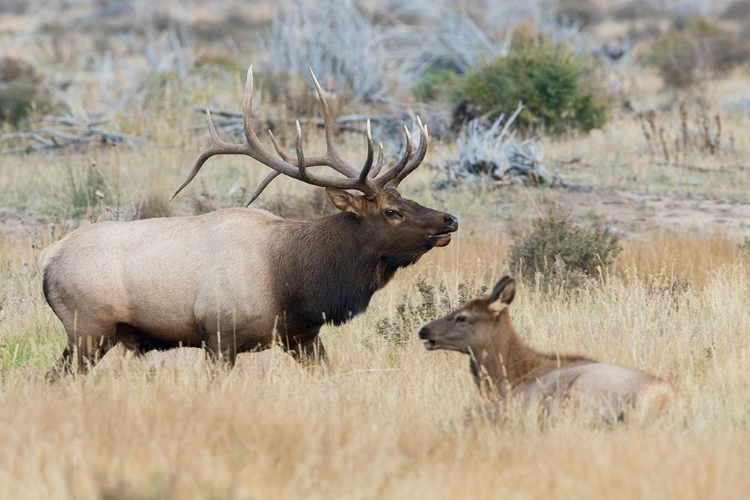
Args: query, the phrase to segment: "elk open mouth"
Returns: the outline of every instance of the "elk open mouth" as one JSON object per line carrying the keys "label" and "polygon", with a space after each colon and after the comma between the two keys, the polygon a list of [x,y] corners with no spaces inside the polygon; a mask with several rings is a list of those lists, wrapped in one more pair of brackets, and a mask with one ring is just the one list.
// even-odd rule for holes
{"label": "elk open mouth", "polygon": [[437,348],[435,340],[425,340],[423,344],[426,350],[434,350]]}
{"label": "elk open mouth", "polygon": [[427,238],[430,243],[433,247],[443,247],[449,244],[451,240],[451,233],[439,233],[441,234],[429,235],[428,234]]}

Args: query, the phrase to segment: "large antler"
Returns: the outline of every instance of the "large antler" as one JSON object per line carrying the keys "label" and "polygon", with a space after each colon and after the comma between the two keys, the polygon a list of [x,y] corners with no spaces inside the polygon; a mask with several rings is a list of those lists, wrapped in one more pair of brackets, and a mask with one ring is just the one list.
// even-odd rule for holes
{"label": "large antler", "polygon": [[[252,66],[249,67],[245,89],[243,116],[246,141],[243,145],[228,143],[219,138],[208,110],[207,121],[211,139],[211,146],[200,155],[187,178],[172,196],[171,200],[191,182],[206,161],[212,156],[222,154],[240,154],[249,156],[274,170],[263,179],[245,206],[249,206],[278,175],[282,174],[316,186],[358,190],[371,199],[386,187],[397,187],[400,182],[420,165],[426,153],[429,136],[425,125],[417,118],[420,135],[420,141],[417,151],[413,153],[412,141],[408,130],[405,126],[406,148],[404,153],[394,166],[378,177],[383,164],[383,145],[379,144],[378,159],[373,167],[374,149],[369,119],[367,123],[367,156],[363,166],[359,171],[344,161],[338,153],[333,142],[334,133],[328,105],[320,85],[311,69],[310,72],[322,106],[326,141],[326,154],[321,156],[305,157],[303,153],[301,131],[299,121],[297,121],[296,158],[285,153],[269,129],[270,139],[279,157],[274,156],[262,146],[253,128],[252,106],[253,98],[253,83]],[[327,166],[344,176],[317,175],[311,172],[308,167]]]}

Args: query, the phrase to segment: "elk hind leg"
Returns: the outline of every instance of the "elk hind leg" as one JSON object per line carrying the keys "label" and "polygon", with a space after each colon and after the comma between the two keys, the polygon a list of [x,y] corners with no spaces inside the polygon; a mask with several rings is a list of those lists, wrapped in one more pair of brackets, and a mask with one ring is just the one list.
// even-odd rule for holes
{"label": "elk hind leg", "polygon": [[114,338],[115,329],[114,325],[101,326],[92,323],[87,326],[85,322],[77,321],[75,325],[70,327],[66,326],[66,330],[68,334],[68,343],[61,356],[45,376],[49,380],[54,380],[71,374],[85,374],[99,361],[114,344]]}

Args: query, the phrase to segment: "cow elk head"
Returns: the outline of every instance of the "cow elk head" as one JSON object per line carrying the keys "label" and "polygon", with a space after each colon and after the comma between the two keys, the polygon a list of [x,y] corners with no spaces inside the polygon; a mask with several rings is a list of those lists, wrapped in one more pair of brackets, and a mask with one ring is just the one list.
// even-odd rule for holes
{"label": "cow elk head", "polygon": [[443,317],[432,322],[422,328],[419,333],[419,338],[423,340],[425,348],[429,350],[436,350],[440,349],[457,351],[465,354],[478,353],[489,350],[491,346],[499,344],[508,339],[502,339],[504,329],[498,329],[496,325],[503,317],[509,318],[508,307],[515,297],[515,279],[505,275],[495,286],[490,296],[473,299],[460,308]]}

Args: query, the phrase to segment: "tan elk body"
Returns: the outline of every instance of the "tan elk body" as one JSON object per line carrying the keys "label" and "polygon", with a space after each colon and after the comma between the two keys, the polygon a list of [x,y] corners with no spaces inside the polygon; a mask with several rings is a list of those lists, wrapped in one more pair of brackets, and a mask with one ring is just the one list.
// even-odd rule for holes
{"label": "tan elk body", "polygon": [[[51,374],[68,373],[75,364],[84,370],[118,342],[137,352],[181,346],[203,346],[233,363],[237,353],[264,348],[276,340],[291,353],[324,357],[324,350],[317,334],[324,323],[340,324],[366,309],[372,295],[392,278],[397,269],[413,264],[428,250],[448,244],[459,223],[452,215],[427,208],[400,196],[395,187],[424,159],[428,138],[426,128],[420,123],[420,145],[414,150],[407,130],[405,151],[395,165],[379,175],[383,164],[382,145],[376,163],[368,122],[367,158],[359,171],[343,161],[333,145],[333,130],[329,110],[318,81],[312,75],[323,108],[327,149],[325,156],[304,157],[298,123],[296,157],[287,156],[270,136],[280,158],[265,151],[252,128],[252,67],[245,91],[245,145],[229,144],[219,139],[209,116],[208,120],[212,141],[210,148],[202,154],[178,192],[189,183],[209,157],[218,154],[241,154],[250,156],[273,169],[254,193],[248,206],[279,173],[324,188],[340,213],[309,223],[281,218],[261,209],[232,208],[192,217],[165,218],[127,222],[103,222],[77,229],[41,253],[40,262],[45,297],[68,333],[68,345]],[[314,173],[311,167],[327,166],[342,175],[333,176]],[[346,189],[359,190],[363,195],[350,194]]]}
{"label": "tan elk body", "polygon": [[518,402],[545,415],[564,402],[571,403],[577,409],[598,419],[612,421],[635,416],[638,420],[646,419],[665,410],[674,398],[675,391],[671,383],[644,371],[617,365],[597,362],[584,356],[547,354],[538,352],[525,344],[512,325],[508,307],[515,296],[515,280],[506,276],[498,282],[489,296],[475,299],[444,317],[431,322],[420,330],[419,335],[428,350],[452,350],[471,355],[470,367],[476,383],[483,395],[507,402]]}

